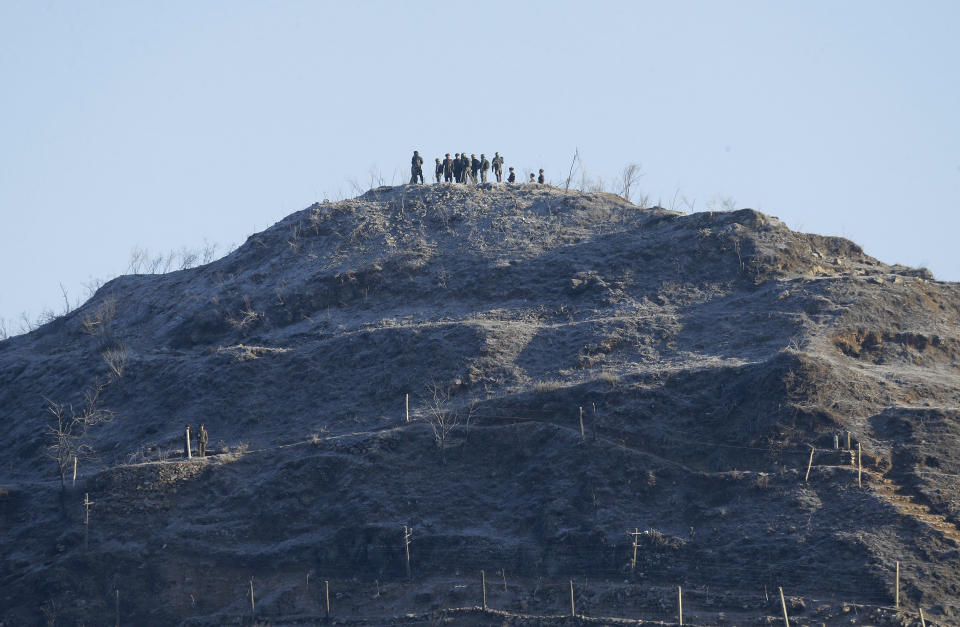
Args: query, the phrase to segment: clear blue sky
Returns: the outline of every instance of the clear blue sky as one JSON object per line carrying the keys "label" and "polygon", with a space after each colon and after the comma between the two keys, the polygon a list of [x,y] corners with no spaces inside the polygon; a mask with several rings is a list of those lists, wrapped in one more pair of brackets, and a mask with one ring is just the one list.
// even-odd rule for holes
{"label": "clear blue sky", "polygon": [[418,148],[429,162],[446,152],[501,152],[519,171],[542,167],[553,180],[561,180],[577,147],[590,174],[610,179],[629,161],[643,164],[642,189],[665,206],[682,195],[698,211],[720,197],[778,216],[794,228],[849,237],[884,262],[928,266],[940,280],[960,280],[955,238],[960,230],[960,5],[954,1],[653,2],[376,2],[104,1],[6,0],[0,4],[0,314],[15,331],[19,315],[60,307],[60,282],[74,299],[92,277],[109,278],[125,271],[134,246],[159,252],[217,242],[222,250],[316,200],[354,195],[351,179],[366,189],[373,169],[389,182],[407,179],[410,152]]}

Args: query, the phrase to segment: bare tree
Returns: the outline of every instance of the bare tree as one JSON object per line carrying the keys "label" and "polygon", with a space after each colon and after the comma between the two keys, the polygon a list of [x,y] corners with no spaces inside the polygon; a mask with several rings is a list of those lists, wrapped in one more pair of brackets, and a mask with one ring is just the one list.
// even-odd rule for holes
{"label": "bare tree", "polygon": [[620,181],[620,194],[625,200],[630,201],[631,193],[633,188],[643,175],[643,173],[640,165],[635,163],[630,163],[621,170]]}
{"label": "bare tree", "polygon": [[70,467],[76,459],[89,457],[94,454],[94,449],[84,441],[90,427],[112,420],[113,413],[100,407],[100,395],[103,390],[113,379],[111,377],[90,387],[85,393],[83,407],[78,413],[73,406],[55,402],[47,398],[48,409],[54,420],[48,425],[47,434],[50,442],[47,455],[56,462],[61,481],[61,490],[65,490],[65,480]]}
{"label": "bare tree", "polygon": [[441,451],[441,456],[443,456],[450,434],[462,424],[469,425],[474,409],[473,402],[466,408],[451,409],[450,402],[452,389],[435,382],[427,386],[427,409],[426,422],[430,425],[435,440]]}

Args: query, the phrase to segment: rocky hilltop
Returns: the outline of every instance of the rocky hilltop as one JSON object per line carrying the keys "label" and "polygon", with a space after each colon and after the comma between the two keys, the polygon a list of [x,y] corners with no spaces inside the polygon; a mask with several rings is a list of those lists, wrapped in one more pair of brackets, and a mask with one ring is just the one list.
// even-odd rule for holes
{"label": "rocky hilltop", "polygon": [[[350,201],[318,203],[253,236],[225,258],[192,270],[115,278],[77,310],[30,333],[0,342],[0,621],[6,624],[313,624],[328,619],[347,624],[561,624],[571,612],[588,617],[678,621],[678,586],[687,625],[782,620],[781,587],[790,617],[802,624],[919,624],[919,608],[929,623],[960,624],[960,285],[935,281],[927,271],[883,264],[846,239],[793,232],[776,218],[751,210],[687,214],[635,206],[612,194],[589,194],[542,186],[434,186],[381,187]],[[96,417],[83,439],[75,482],[71,458],[62,461],[65,488],[50,448],[56,408],[64,419]],[[186,459],[184,429],[204,423],[211,435],[206,459]]]}

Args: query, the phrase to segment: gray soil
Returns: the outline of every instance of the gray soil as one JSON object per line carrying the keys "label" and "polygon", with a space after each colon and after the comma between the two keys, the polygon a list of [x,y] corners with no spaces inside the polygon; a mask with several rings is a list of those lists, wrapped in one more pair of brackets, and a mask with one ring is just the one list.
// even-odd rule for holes
{"label": "gray soil", "polygon": [[[290,216],[215,263],[170,274],[125,276],[108,283],[80,309],[0,346],[0,619],[3,625],[115,623],[135,625],[354,624],[549,625],[676,620],[680,586],[685,624],[783,624],[779,587],[796,624],[918,624],[960,624],[960,288],[919,270],[883,264],[846,239],[793,232],[775,218],[750,210],[688,214],[634,206],[615,195],[568,192],[547,186],[433,186],[382,187],[347,202],[317,204]],[[64,491],[50,451],[48,399],[80,414],[97,386],[96,409],[112,420],[89,428],[75,486],[70,467]],[[184,427],[204,423],[211,435],[208,458],[185,460]],[[408,574],[403,528],[412,529]],[[897,563],[900,571],[900,610],[894,609]],[[482,609],[481,570],[485,572],[488,610]],[[84,496],[94,503],[84,526]]]}

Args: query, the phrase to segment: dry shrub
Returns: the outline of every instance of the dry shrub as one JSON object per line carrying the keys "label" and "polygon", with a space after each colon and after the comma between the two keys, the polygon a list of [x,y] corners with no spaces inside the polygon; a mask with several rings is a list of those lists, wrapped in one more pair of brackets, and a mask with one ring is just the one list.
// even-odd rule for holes
{"label": "dry shrub", "polygon": [[81,322],[81,327],[84,333],[91,335],[107,336],[110,332],[110,324],[116,316],[117,310],[117,304],[115,296],[108,296],[101,301],[96,307],[85,315]]}
{"label": "dry shrub", "polygon": [[557,380],[542,380],[534,383],[534,391],[538,394],[548,393],[560,389],[564,386],[562,382]]}

